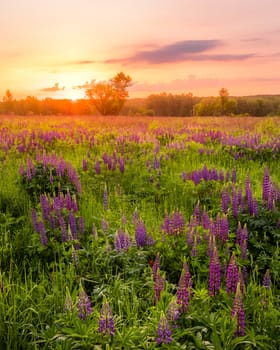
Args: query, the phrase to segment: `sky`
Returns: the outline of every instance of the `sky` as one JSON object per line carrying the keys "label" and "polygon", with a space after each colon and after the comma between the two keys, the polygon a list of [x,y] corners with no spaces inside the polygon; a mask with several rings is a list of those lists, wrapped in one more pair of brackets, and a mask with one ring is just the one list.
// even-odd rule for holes
{"label": "sky", "polygon": [[133,83],[129,91],[130,97],[145,97],[153,93],[192,93],[197,96],[216,96],[221,88],[226,87],[232,96],[263,94],[280,94],[280,0],[274,0],[89,0],[0,0],[0,99],[4,96],[6,89],[10,90],[15,98],[23,98],[28,96],[77,99],[85,97],[85,90],[78,88],[94,81],[106,81],[121,71],[131,76]]}

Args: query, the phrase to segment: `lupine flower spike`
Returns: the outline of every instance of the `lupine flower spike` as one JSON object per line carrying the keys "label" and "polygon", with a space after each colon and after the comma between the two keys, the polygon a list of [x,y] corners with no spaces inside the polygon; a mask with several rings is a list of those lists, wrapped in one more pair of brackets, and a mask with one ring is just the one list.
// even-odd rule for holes
{"label": "lupine flower spike", "polygon": [[78,296],[78,316],[83,320],[85,320],[87,316],[91,314],[92,313],[92,309],[90,300],[87,294],[83,288],[81,284]]}
{"label": "lupine flower spike", "polygon": [[115,328],[113,314],[111,309],[105,297],[104,296],[103,302],[100,313],[99,324],[98,332],[101,333],[105,334],[103,335],[109,334],[107,335],[113,336],[115,332]]}
{"label": "lupine flower spike", "polygon": [[157,344],[159,345],[163,343],[164,344],[170,344],[172,340],[170,327],[167,319],[163,312],[161,312],[160,318],[158,323],[157,334]]}
{"label": "lupine flower spike", "polygon": [[245,334],[245,314],[243,305],[242,300],[242,296],[240,288],[240,283],[238,283],[233,304],[231,313],[231,317],[236,320],[236,327],[235,336],[237,337],[246,335]]}

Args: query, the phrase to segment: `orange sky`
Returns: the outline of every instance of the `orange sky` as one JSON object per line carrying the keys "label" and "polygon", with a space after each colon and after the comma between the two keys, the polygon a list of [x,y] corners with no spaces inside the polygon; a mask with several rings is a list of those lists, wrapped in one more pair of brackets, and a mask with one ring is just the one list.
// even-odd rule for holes
{"label": "orange sky", "polygon": [[227,87],[231,95],[280,94],[280,26],[279,22],[280,4],[279,0],[184,0],[110,0],[97,1],[93,0],[11,0],[0,3],[0,100],[5,93],[6,89],[10,89],[16,98],[32,95],[37,97],[74,98],[84,97],[84,91],[76,87],[92,80],[107,80],[122,70],[132,77],[134,84],[130,89],[130,97],[146,96],[154,92],[191,93],[199,96],[216,95],[221,87]]}

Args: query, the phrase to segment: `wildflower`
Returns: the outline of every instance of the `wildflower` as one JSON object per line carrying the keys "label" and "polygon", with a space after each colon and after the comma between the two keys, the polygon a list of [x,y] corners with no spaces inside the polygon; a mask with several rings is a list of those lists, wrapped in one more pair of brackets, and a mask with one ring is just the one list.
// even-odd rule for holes
{"label": "wildflower", "polygon": [[73,239],[76,240],[77,238],[77,232],[76,219],[73,213],[71,212],[70,212],[68,217],[69,223],[70,228]]}
{"label": "wildflower", "polygon": [[232,171],[232,182],[235,183],[236,183],[237,172],[235,167]]}
{"label": "wildflower", "polygon": [[238,283],[237,286],[232,308],[231,313],[231,317],[236,320],[237,324],[236,327],[235,336],[237,337],[246,335],[245,334],[245,314],[243,305],[242,301],[242,297],[240,289],[240,283]]}
{"label": "wildflower", "polygon": [[85,229],[85,224],[84,219],[81,215],[81,217],[79,217],[79,230],[82,235],[84,235]]}
{"label": "wildflower", "polygon": [[159,345],[163,343],[166,344],[170,344],[172,340],[171,336],[171,332],[168,321],[166,317],[162,311],[160,317],[158,324],[157,333],[157,344]]}
{"label": "wildflower", "polygon": [[209,296],[213,296],[217,295],[220,289],[221,271],[220,263],[217,249],[215,244],[213,251],[213,255],[210,259],[209,278]]}
{"label": "wildflower", "polygon": [[236,190],[234,187],[232,190],[232,216],[235,218],[239,217],[238,216],[238,199],[237,195]]}
{"label": "wildflower", "polygon": [[97,175],[100,175],[101,171],[100,162],[97,160],[95,164],[95,171]]}
{"label": "wildflower", "polygon": [[83,171],[87,171],[88,169],[88,163],[86,159],[83,159],[82,163],[82,167]]}
{"label": "wildflower", "polygon": [[226,291],[228,294],[233,293],[235,293],[238,281],[238,268],[236,260],[236,257],[234,253],[233,252],[229,262],[226,273]]}
{"label": "wildflower", "polygon": [[161,293],[164,289],[165,280],[164,279],[160,274],[160,270],[158,267],[157,269],[154,282],[154,304],[157,304],[158,300],[159,301]]}
{"label": "wildflower", "polygon": [[247,226],[245,223],[244,226],[242,230],[241,229],[240,240],[241,258],[244,259],[246,259],[247,255],[248,236],[248,234]]}
{"label": "wildflower", "polygon": [[121,157],[119,160],[119,169],[122,174],[124,173],[125,168],[125,164],[124,157]]}
{"label": "wildflower", "polygon": [[107,220],[104,218],[103,218],[101,222],[101,226],[103,233],[107,233],[109,228],[109,224]]}
{"label": "wildflower", "polygon": [[265,288],[269,289],[271,285],[271,282],[269,269],[267,269],[263,278],[262,284]]}
{"label": "wildflower", "polygon": [[127,251],[130,246],[131,246],[131,242],[129,234],[123,232],[122,229],[119,229],[115,237],[114,242],[114,247],[116,251]]}
{"label": "wildflower", "polygon": [[153,279],[155,282],[157,271],[160,267],[160,253],[158,252],[152,266]]}
{"label": "wildflower", "polygon": [[59,223],[61,231],[61,237],[63,242],[67,241],[67,229],[65,221],[62,215],[61,217],[60,215],[59,219]]}
{"label": "wildflower", "polygon": [[146,242],[147,234],[145,225],[143,221],[141,220],[137,223],[135,233],[135,237],[136,243],[138,247],[141,247],[145,246]]}
{"label": "wildflower", "polygon": [[101,308],[99,322],[99,326],[98,331],[99,333],[103,333],[104,335],[108,334],[111,336],[113,336],[115,332],[114,320],[113,316],[112,311],[108,303],[104,297],[104,300]]}
{"label": "wildflower", "polygon": [[177,305],[178,303],[180,313],[184,313],[187,312],[189,303],[190,291],[192,284],[191,275],[186,261],[184,261],[183,266],[183,270],[182,270],[178,286],[177,295]]}
{"label": "wildflower", "polygon": [[40,239],[43,246],[47,246],[48,245],[48,241],[46,231],[45,226],[43,222],[38,222],[38,228],[40,235]]}
{"label": "wildflower", "polygon": [[87,316],[91,314],[92,310],[90,299],[85,291],[81,285],[80,288],[78,296],[78,316],[83,320],[85,320]]}
{"label": "wildflower", "polygon": [[32,220],[33,226],[35,231],[39,233],[39,227],[38,222],[37,213],[35,209],[36,208],[32,208]]}
{"label": "wildflower", "polygon": [[228,204],[229,206],[230,199],[229,195],[228,190],[225,190],[225,188],[222,192],[222,210],[224,214],[226,214],[228,209]]}
{"label": "wildflower", "polygon": [[226,216],[225,214],[221,220],[220,235],[221,240],[224,242],[226,242],[228,238],[229,226],[227,214]]}
{"label": "wildflower", "polygon": [[173,300],[169,303],[166,316],[169,322],[171,322],[173,328],[175,328],[177,327],[176,323],[178,320],[180,316],[179,306],[178,305],[176,301],[177,300]]}

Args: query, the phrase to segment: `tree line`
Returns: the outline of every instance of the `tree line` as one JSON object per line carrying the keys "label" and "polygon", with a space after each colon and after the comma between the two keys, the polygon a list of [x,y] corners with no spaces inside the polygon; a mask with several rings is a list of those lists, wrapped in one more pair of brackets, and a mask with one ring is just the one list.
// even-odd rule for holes
{"label": "tree line", "polygon": [[90,85],[85,89],[85,94],[86,98],[75,101],[68,99],[59,99],[46,98],[41,100],[33,96],[28,96],[24,99],[16,100],[8,89],[0,102],[0,114],[33,115],[116,115],[169,116],[189,116],[250,115],[255,116],[280,115],[280,95],[249,96],[239,97],[230,96],[228,89],[221,88],[217,96],[203,97],[194,96],[192,93],[175,94],[167,93],[151,94],[147,98],[129,99],[128,88],[130,87],[132,80],[130,76],[120,72],[108,81],[100,82],[92,81]]}

